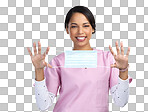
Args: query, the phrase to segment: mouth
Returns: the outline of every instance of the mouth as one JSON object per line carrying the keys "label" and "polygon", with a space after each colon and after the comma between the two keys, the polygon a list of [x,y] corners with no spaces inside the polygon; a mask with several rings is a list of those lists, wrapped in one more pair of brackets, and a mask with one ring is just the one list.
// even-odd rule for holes
{"label": "mouth", "polygon": [[83,42],[87,37],[88,36],[79,36],[75,38],[80,42]]}
{"label": "mouth", "polygon": [[88,37],[86,36],[81,36],[77,37],[74,38],[78,39],[83,39]]}

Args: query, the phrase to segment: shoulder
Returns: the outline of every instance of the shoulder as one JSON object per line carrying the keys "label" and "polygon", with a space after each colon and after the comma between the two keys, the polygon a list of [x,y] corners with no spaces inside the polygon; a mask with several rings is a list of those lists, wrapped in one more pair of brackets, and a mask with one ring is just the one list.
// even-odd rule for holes
{"label": "shoulder", "polygon": [[98,59],[106,63],[106,62],[110,63],[114,63],[114,61],[115,63],[114,58],[110,51],[107,51],[96,49],[98,52],[97,51],[98,55]]}
{"label": "shoulder", "polygon": [[64,53],[65,52],[61,53],[54,57],[53,59],[56,63],[60,65],[60,62],[61,64],[64,60]]}
{"label": "shoulder", "polygon": [[112,57],[112,55],[110,51],[106,51],[98,49],[94,49],[97,50],[97,53],[100,57],[102,54],[103,57],[108,58]]}
{"label": "shoulder", "polygon": [[64,53],[65,52],[61,53],[54,57],[57,61],[58,60],[64,58]]}

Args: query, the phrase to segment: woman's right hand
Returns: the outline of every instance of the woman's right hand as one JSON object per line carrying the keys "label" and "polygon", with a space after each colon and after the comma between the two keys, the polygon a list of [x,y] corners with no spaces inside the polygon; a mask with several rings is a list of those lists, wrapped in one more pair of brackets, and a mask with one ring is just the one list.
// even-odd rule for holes
{"label": "woman's right hand", "polygon": [[38,69],[42,69],[46,66],[50,67],[51,69],[52,67],[49,63],[48,65],[46,61],[45,63],[45,58],[48,53],[49,49],[49,47],[47,47],[46,52],[43,53],[45,54],[41,54],[41,44],[38,40],[38,53],[37,55],[36,44],[34,41],[33,46],[34,50],[34,54],[33,56],[31,51],[27,46],[27,49],[31,57],[32,62],[36,70]]}

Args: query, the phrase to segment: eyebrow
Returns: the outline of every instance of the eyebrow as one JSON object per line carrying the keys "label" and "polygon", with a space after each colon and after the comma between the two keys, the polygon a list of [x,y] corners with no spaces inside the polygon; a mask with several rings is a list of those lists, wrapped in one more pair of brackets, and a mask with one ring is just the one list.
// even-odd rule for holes
{"label": "eyebrow", "polygon": [[[90,24],[87,22],[85,23],[83,23],[83,25],[86,24]],[[77,25],[77,23],[71,23],[72,26],[72,24]]]}

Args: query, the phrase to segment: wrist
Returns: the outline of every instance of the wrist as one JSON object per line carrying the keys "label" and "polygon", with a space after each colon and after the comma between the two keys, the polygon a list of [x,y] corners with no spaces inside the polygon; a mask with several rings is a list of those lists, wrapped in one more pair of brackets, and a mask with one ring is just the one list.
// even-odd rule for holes
{"label": "wrist", "polygon": [[35,68],[35,71],[42,71],[44,69],[42,68]]}
{"label": "wrist", "polygon": [[35,80],[38,81],[42,81],[44,78],[44,70],[42,69],[35,69]]}
{"label": "wrist", "polygon": [[38,81],[43,81],[44,79],[44,77],[36,77],[35,80]]}
{"label": "wrist", "polygon": [[119,72],[119,76],[122,80],[126,80],[128,77],[128,68],[127,70],[123,72],[124,71],[120,72],[122,71]]}
{"label": "wrist", "polygon": [[119,68],[119,71],[122,72],[128,71],[129,65],[128,63],[128,66],[126,68],[122,69]]}

